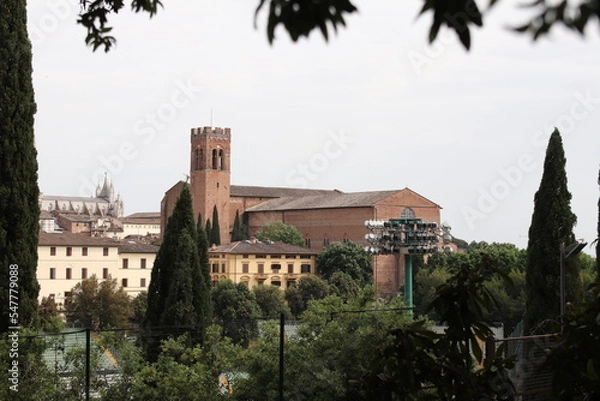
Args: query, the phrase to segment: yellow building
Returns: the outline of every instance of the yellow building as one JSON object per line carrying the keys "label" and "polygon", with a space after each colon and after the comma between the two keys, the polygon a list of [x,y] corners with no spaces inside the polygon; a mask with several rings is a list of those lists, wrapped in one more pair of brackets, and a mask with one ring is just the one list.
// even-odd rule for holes
{"label": "yellow building", "polygon": [[60,233],[39,232],[37,278],[40,285],[39,300],[45,297],[53,297],[58,305],[64,305],[65,297],[69,296],[74,286],[79,282],[94,275],[100,280],[115,278],[118,284],[123,287],[130,296],[135,296],[140,292],[146,290],[150,280],[151,272],[158,247],[153,245],[139,244],[132,241],[123,242],[101,237],[94,237],[66,232]]}
{"label": "yellow building", "polygon": [[256,285],[273,285],[284,289],[294,285],[297,280],[303,276],[315,273],[317,252],[310,249],[282,243],[269,241],[264,242],[254,240],[234,242],[228,245],[214,246],[209,250],[209,260],[211,276],[213,282],[223,279],[230,279],[235,283],[244,283],[250,288]]}

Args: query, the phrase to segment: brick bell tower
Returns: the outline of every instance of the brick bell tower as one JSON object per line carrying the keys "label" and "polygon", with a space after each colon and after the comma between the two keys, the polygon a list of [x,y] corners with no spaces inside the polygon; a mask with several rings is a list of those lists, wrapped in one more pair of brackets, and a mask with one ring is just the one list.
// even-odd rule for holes
{"label": "brick bell tower", "polygon": [[209,127],[191,128],[190,187],[195,218],[200,212],[204,223],[209,218],[213,224],[213,209],[215,204],[218,212],[221,241],[222,245],[229,243],[230,222],[229,215],[230,189],[230,151],[231,139],[230,128]]}

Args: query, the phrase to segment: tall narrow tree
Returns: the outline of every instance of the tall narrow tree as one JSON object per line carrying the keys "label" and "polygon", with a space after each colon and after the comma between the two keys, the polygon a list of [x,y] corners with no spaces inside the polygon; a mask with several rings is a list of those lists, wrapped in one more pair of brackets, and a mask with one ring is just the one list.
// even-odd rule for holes
{"label": "tall narrow tree", "polygon": [[246,227],[242,222],[240,218],[239,211],[237,210],[236,209],[236,213],[233,226],[231,240],[232,242],[245,240],[249,237],[247,237]]}
{"label": "tall narrow tree", "polygon": [[207,326],[212,323],[213,313],[212,299],[210,294],[212,282],[210,275],[209,253],[208,255],[209,246],[207,236],[207,235],[202,224],[202,218],[200,213],[197,220],[197,227],[198,241],[197,245],[198,249],[201,275],[201,279],[196,280],[199,284],[201,281],[204,288],[201,292],[202,296],[198,298],[198,304],[197,308],[201,308],[204,312],[205,325]]}
{"label": "tall narrow tree", "polygon": [[212,225],[210,232],[207,232],[211,244],[220,245],[221,242],[220,237],[220,233],[219,218],[218,211],[215,204],[213,208]]}
{"label": "tall narrow tree", "polygon": [[[598,205],[598,213],[597,232],[597,236],[595,246],[596,244],[596,268],[598,280],[600,280],[600,198],[599,196]],[[599,188],[600,186],[600,171],[599,169],[598,182]]]}
{"label": "tall narrow tree", "polygon": [[[0,302],[1,306],[0,332],[6,332],[9,326],[37,327],[39,323],[37,312],[37,300],[39,289],[36,275],[39,220],[39,195],[36,153],[34,141],[34,115],[36,110],[32,80],[32,59],[31,44],[28,38],[26,0],[1,0],[0,5]],[[15,304],[10,304],[11,300],[18,303],[18,310]]]}
{"label": "tall narrow tree", "polygon": [[[527,300],[524,321],[524,330],[528,334],[533,331],[542,332],[544,328],[538,328],[539,324],[545,321],[557,321],[560,313],[560,263],[562,246],[574,243],[575,239],[573,232],[573,228],[576,223],[576,216],[572,213],[570,205],[571,195],[567,187],[567,177],[565,169],[566,161],[561,136],[556,128],[550,137],[545,157],[543,174],[539,188],[534,197],[534,209],[530,227],[527,254],[526,287]],[[567,281],[571,289],[577,282],[578,272],[576,260],[569,259],[566,267],[567,275]],[[570,299],[575,296],[572,290],[568,292]],[[557,329],[550,326],[549,330]]]}
{"label": "tall narrow tree", "polygon": [[211,237],[212,227],[210,219],[207,218],[205,225],[205,232],[207,236],[208,244],[209,242],[209,247],[213,245],[215,243],[211,242]]}
{"label": "tall narrow tree", "polygon": [[206,315],[209,311],[203,306],[205,297],[209,296],[209,289],[204,277],[200,263],[196,223],[193,216],[191,194],[186,184],[183,189],[171,216],[168,221],[162,243],[153,266],[148,293],[148,305],[144,325],[145,330],[144,343],[147,356],[149,360],[153,360],[157,357],[161,341],[174,335],[180,334],[182,326],[195,327],[190,337],[193,344],[202,343],[205,326],[208,320]]}

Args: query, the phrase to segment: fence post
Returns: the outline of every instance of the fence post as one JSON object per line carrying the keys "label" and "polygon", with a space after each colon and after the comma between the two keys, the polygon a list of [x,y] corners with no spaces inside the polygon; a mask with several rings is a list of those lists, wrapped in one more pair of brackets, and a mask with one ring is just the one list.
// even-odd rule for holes
{"label": "fence post", "polygon": [[493,335],[490,335],[486,337],[485,344],[485,360],[491,360],[495,359],[496,355],[495,339]]}
{"label": "fence post", "polygon": [[279,401],[283,401],[284,399],[283,393],[284,373],[284,347],[285,325],[285,318],[284,313],[280,313],[280,344],[279,349],[280,353],[279,358]]}
{"label": "fence post", "polygon": [[90,397],[90,366],[91,360],[90,362],[91,352],[91,329],[87,327],[86,332],[86,353],[85,376],[85,401],[89,401]]}

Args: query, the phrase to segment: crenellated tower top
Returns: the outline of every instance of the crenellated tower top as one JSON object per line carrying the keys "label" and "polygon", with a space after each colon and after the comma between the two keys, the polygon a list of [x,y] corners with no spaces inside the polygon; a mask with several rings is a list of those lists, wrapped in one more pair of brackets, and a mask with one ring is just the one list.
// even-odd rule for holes
{"label": "crenellated tower top", "polygon": [[192,138],[197,137],[195,136],[203,135],[216,138],[230,139],[231,132],[231,128],[212,127],[203,127],[191,128],[191,134]]}

